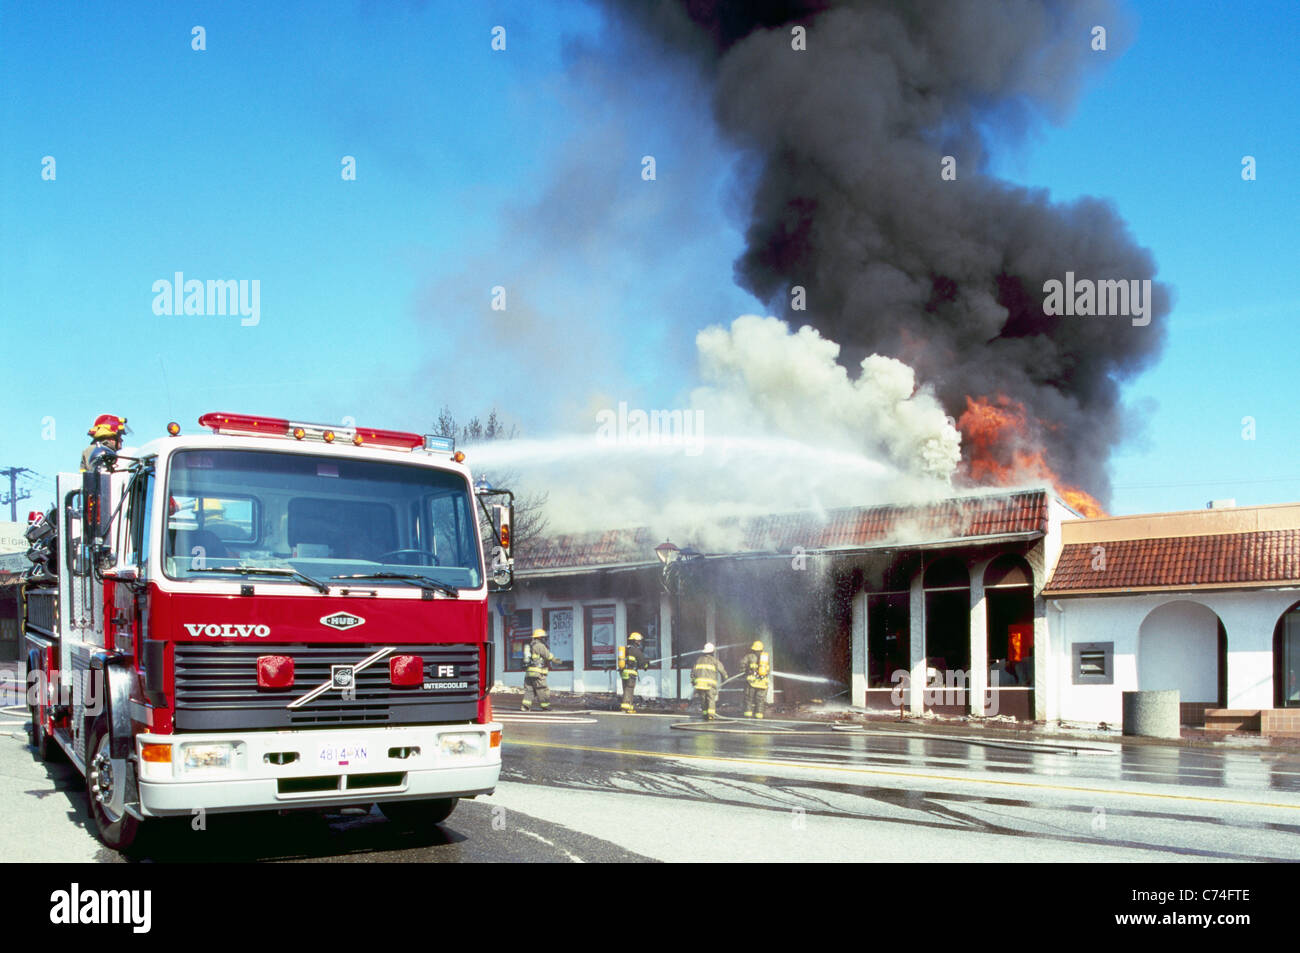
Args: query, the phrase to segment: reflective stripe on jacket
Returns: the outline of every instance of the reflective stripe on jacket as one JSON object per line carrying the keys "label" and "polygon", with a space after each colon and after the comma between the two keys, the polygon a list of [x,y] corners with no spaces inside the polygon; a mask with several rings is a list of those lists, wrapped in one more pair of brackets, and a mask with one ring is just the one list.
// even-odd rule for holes
{"label": "reflective stripe on jacket", "polygon": [[547,647],[538,640],[534,640],[529,647],[530,650],[526,657],[527,662],[526,675],[532,677],[543,677],[549,672],[549,664],[557,659]]}
{"label": "reflective stripe on jacket", "polygon": [[649,664],[646,660],[641,649],[635,646],[630,646],[626,649],[625,660],[625,665],[621,672],[623,679],[633,678],[637,677],[638,669],[643,670],[648,668]]}
{"label": "reflective stripe on jacket", "polygon": [[726,670],[714,655],[704,655],[695,664],[692,670],[691,677],[693,687],[698,690],[709,691],[716,690],[727,677]]}

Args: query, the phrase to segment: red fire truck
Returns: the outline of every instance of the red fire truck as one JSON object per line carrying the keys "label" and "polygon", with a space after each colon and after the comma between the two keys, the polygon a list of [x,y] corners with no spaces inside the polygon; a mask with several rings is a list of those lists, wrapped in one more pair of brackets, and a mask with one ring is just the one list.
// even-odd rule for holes
{"label": "red fire truck", "polygon": [[[42,759],[61,750],[86,777],[89,808],[102,841],[126,851],[155,818],[226,812],[373,804],[394,822],[423,827],[444,821],[460,798],[493,792],[500,770],[500,724],[494,723],[488,694],[494,678],[486,596],[510,585],[511,493],[475,486],[452,439],[362,427],[344,428],[265,417],[211,413],[198,420],[209,432],[183,435],[173,422],[166,436],[135,449],[98,451],[87,473],[57,476],[57,505],[27,532],[47,558],[38,568],[48,581],[28,586],[25,630],[32,743]],[[484,565],[485,531],[491,562]]]}

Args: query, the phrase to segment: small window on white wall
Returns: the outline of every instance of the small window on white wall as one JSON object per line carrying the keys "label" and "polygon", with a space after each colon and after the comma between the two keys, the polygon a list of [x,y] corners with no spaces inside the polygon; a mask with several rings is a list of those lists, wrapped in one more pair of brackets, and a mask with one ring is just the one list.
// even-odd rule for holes
{"label": "small window on white wall", "polygon": [[1082,685],[1091,684],[1113,684],[1113,642],[1097,642],[1093,643],[1072,643],[1073,669],[1073,683]]}

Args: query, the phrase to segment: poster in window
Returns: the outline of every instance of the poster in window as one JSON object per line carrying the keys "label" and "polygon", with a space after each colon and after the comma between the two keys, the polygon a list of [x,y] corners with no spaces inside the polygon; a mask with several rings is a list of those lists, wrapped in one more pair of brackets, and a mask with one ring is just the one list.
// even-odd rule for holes
{"label": "poster in window", "polygon": [[531,608],[516,611],[505,616],[506,639],[508,663],[508,670],[515,671],[523,670],[523,648],[530,640],[533,627]]}
{"label": "poster in window", "polygon": [[615,667],[616,652],[615,637],[615,608],[612,604],[604,606],[589,606],[585,608],[584,615],[587,633],[588,666],[594,669],[606,669]]}
{"label": "poster in window", "polygon": [[573,659],[573,620],[574,612],[572,608],[548,609],[544,612],[545,619],[544,626],[549,635],[549,647],[560,663],[557,667],[571,668]]}
{"label": "poster in window", "polygon": [[643,637],[642,648],[646,658],[652,667],[658,668],[662,653],[659,640],[658,609],[657,603],[649,603],[629,602],[628,607],[628,632],[639,631]]}

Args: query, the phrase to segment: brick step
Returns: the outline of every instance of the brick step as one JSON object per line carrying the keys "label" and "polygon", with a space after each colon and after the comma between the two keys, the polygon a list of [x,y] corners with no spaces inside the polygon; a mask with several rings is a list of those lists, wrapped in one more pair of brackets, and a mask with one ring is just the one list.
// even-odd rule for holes
{"label": "brick step", "polygon": [[1205,712],[1204,728],[1208,731],[1259,731],[1261,727],[1261,710],[1255,709],[1210,709]]}

